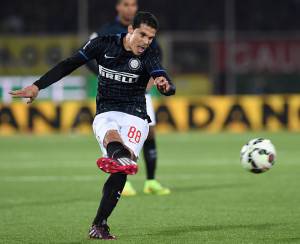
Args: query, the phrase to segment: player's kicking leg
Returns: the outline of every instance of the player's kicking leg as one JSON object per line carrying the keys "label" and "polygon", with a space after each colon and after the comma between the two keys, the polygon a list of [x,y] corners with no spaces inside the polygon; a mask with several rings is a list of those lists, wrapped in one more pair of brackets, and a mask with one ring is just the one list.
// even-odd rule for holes
{"label": "player's kicking leg", "polygon": [[[102,198],[95,218],[90,229],[89,234],[89,238],[100,239],[104,239],[108,240],[112,239],[116,239],[116,237],[110,234],[110,230],[107,224],[107,220],[110,215],[117,204],[126,181],[127,177],[125,171],[130,169],[125,169],[122,164],[118,169],[118,160],[123,160],[128,159],[130,162],[131,153],[121,142],[117,141],[111,141],[106,145],[107,155],[110,158],[103,158],[108,160],[103,163],[108,165],[105,172],[111,172],[111,174],[104,185]],[[107,133],[107,140],[112,140],[108,138],[110,138],[111,134],[117,134],[116,130]],[[110,164],[114,164],[114,166],[109,166]],[[116,172],[119,170],[125,172]],[[97,163],[99,167],[99,159]]]}
{"label": "player's kicking leg", "polygon": [[118,135],[118,131],[107,131],[105,139],[107,141],[106,148],[108,158],[100,158],[97,162],[98,166],[105,172],[111,174],[104,185],[102,198],[95,218],[90,229],[89,234],[89,238],[100,239],[105,239],[107,240],[116,239],[116,237],[110,234],[110,230],[107,224],[107,220],[110,215],[117,204],[120,197],[127,178],[127,174],[133,174],[137,172],[137,165],[131,158],[131,152],[120,142],[120,138],[117,139]]}
{"label": "player's kicking leg", "polygon": [[107,220],[110,215],[117,204],[125,184],[127,178],[127,174],[135,174],[137,171],[136,159],[148,134],[148,123],[137,117],[118,112],[108,112],[97,116],[96,117],[93,124],[94,132],[102,150],[103,154],[107,156],[97,160],[97,164],[101,170],[111,174],[104,185],[102,198],[95,218],[89,232],[89,237],[95,239],[105,239],[107,240],[116,239],[116,237],[110,234],[110,230],[107,224]]}

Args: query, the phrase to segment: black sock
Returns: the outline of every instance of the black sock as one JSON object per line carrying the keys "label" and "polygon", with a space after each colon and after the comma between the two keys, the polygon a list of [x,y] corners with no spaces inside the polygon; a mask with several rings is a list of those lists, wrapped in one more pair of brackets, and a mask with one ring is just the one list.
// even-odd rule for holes
{"label": "black sock", "polygon": [[156,144],[154,138],[150,138],[145,141],[143,148],[144,157],[146,165],[146,169],[147,179],[150,180],[155,178],[155,173],[157,157]]}
{"label": "black sock", "polygon": [[[98,209],[97,214],[93,222],[93,224],[97,225],[101,225],[106,224],[107,219],[110,215],[117,204],[127,179],[127,175],[125,174],[115,173],[117,174],[111,174],[104,185],[103,190],[103,195]],[[129,150],[120,142],[115,141],[110,143],[106,146],[108,157],[116,159],[122,157],[129,157],[130,159],[131,154]]]}
{"label": "black sock", "polygon": [[107,144],[106,148],[108,156],[109,157],[115,159],[122,157],[126,157],[130,158],[131,156],[131,154],[129,150],[120,142],[115,141]]}
{"label": "black sock", "polygon": [[121,195],[121,193],[124,187],[127,178],[126,174],[115,173],[117,174],[111,174],[104,185],[103,190],[103,195],[98,209],[97,214],[93,222],[93,225],[97,225],[100,226],[106,224],[108,218],[117,204],[118,201]]}

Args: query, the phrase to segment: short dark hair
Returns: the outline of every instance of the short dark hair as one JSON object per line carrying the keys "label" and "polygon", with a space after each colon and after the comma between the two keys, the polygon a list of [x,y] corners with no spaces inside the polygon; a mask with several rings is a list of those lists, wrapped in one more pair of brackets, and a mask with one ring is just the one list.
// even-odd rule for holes
{"label": "short dark hair", "polygon": [[[121,2],[125,0],[116,0],[116,5],[123,3]],[[135,1],[138,3],[138,0]]]}
{"label": "short dark hair", "polygon": [[159,26],[159,23],[157,19],[152,13],[148,12],[139,11],[135,16],[132,22],[133,29],[139,28],[141,24],[145,24],[155,29],[156,30],[158,30]]}

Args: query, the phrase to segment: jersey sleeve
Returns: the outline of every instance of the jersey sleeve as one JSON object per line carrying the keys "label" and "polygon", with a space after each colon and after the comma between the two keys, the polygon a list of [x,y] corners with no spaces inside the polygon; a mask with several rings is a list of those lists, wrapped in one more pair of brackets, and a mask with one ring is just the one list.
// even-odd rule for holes
{"label": "jersey sleeve", "polygon": [[64,60],[59,63],[45,74],[38,80],[34,83],[39,89],[43,89],[47,87],[73,72],[74,70],[90,61],[91,60],[96,58],[102,50],[104,44],[101,38],[97,38],[87,42],[83,47],[72,56]]}
{"label": "jersey sleeve", "polygon": [[79,67],[86,63],[86,60],[81,54],[77,53],[72,56],[64,60],[59,63],[46,73],[38,80],[34,83],[39,89],[43,89],[58,81],[72,72]]}
{"label": "jersey sleeve", "polygon": [[[87,69],[91,71],[93,74],[97,76],[99,71],[98,70],[98,66],[96,61],[95,60],[91,60],[87,62],[86,65]],[[94,32],[89,36],[89,40],[91,40],[96,38],[100,35],[96,32]]]}
{"label": "jersey sleeve", "polygon": [[151,44],[150,47],[154,49],[157,54],[160,61],[161,63],[163,59],[163,55],[162,50],[159,44],[156,39],[154,39]]}
{"label": "jersey sleeve", "polygon": [[163,76],[168,80],[170,80],[165,69],[164,69],[160,63],[159,56],[155,49],[151,48],[147,54],[146,58],[145,59],[145,67],[150,76],[154,78],[155,79],[156,77]]}
{"label": "jersey sleeve", "polygon": [[162,66],[160,63],[159,56],[156,50],[150,49],[148,53],[147,54],[145,61],[145,67],[150,76],[154,79],[161,76],[165,77],[168,81],[170,85],[171,89],[167,92],[163,92],[159,90],[162,94],[167,96],[174,95],[176,90],[176,88],[174,84],[172,82],[166,71]]}
{"label": "jersey sleeve", "polygon": [[94,38],[89,40],[78,52],[80,54],[88,61],[94,59],[103,53],[104,48],[106,43],[106,41],[105,37],[96,37]]}

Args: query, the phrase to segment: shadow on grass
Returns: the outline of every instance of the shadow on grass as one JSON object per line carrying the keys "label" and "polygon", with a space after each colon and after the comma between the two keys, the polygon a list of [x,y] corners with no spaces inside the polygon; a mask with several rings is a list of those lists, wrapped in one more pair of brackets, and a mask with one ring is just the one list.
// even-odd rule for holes
{"label": "shadow on grass", "polygon": [[190,186],[178,187],[174,187],[172,188],[172,192],[191,192],[207,190],[223,189],[238,188],[242,188],[248,186],[248,184],[221,184],[217,185],[198,185]]}
{"label": "shadow on grass", "polygon": [[230,225],[221,225],[195,226],[179,227],[163,231],[158,233],[163,234],[168,233],[171,235],[175,234],[174,233],[178,234],[191,232],[195,232],[214,231],[230,230],[243,229],[263,230],[264,230],[268,228],[272,228],[273,226],[277,226],[282,224],[276,224],[267,223],[263,224],[250,224]]}
{"label": "shadow on grass", "polygon": [[[201,191],[213,190],[220,189],[243,188],[249,186],[249,184],[236,184],[230,183],[232,184],[228,184],[210,185],[203,185],[199,184],[199,185],[186,186],[182,186],[170,187],[171,191],[171,194],[166,196],[173,196],[177,193],[187,193]],[[151,194],[145,194],[141,192],[137,192],[139,193],[133,198],[131,197],[127,197],[125,198],[130,200],[136,198],[151,197],[155,195]]]}
{"label": "shadow on grass", "polygon": [[[189,233],[198,232],[203,232],[210,231],[208,232],[217,231],[229,230],[244,229],[250,229],[259,231],[268,229],[276,226],[280,226],[283,224],[265,223],[263,224],[251,224],[229,225],[210,225],[204,226],[206,225],[200,226],[184,226],[172,227],[162,228],[158,231],[154,231],[151,233],[144,234],[146,235],[153,236],[151,235],[158,236],[176,236]],[[129,235],[132,236],[136,236],[134,235]]]}
{"label": "shadow on grass", "polygon": [[72,204],[80,202],[95,202],[95,199],[89,199],[75,198],[71,198],[69,199],[60,199],[45,201],[38,201],[40,200],[34,201],[30,201],[20,202],[1,204],[0,206],[0,210],[3,209],[9,209],[21,207],[30,207],[49,206],[53,206],[63,204],[73,203]]}
{"label": "shadow on grass", "polygon": [[271,239],[273,243],[300,243],[300,237],[287,237],[285,238]]}

